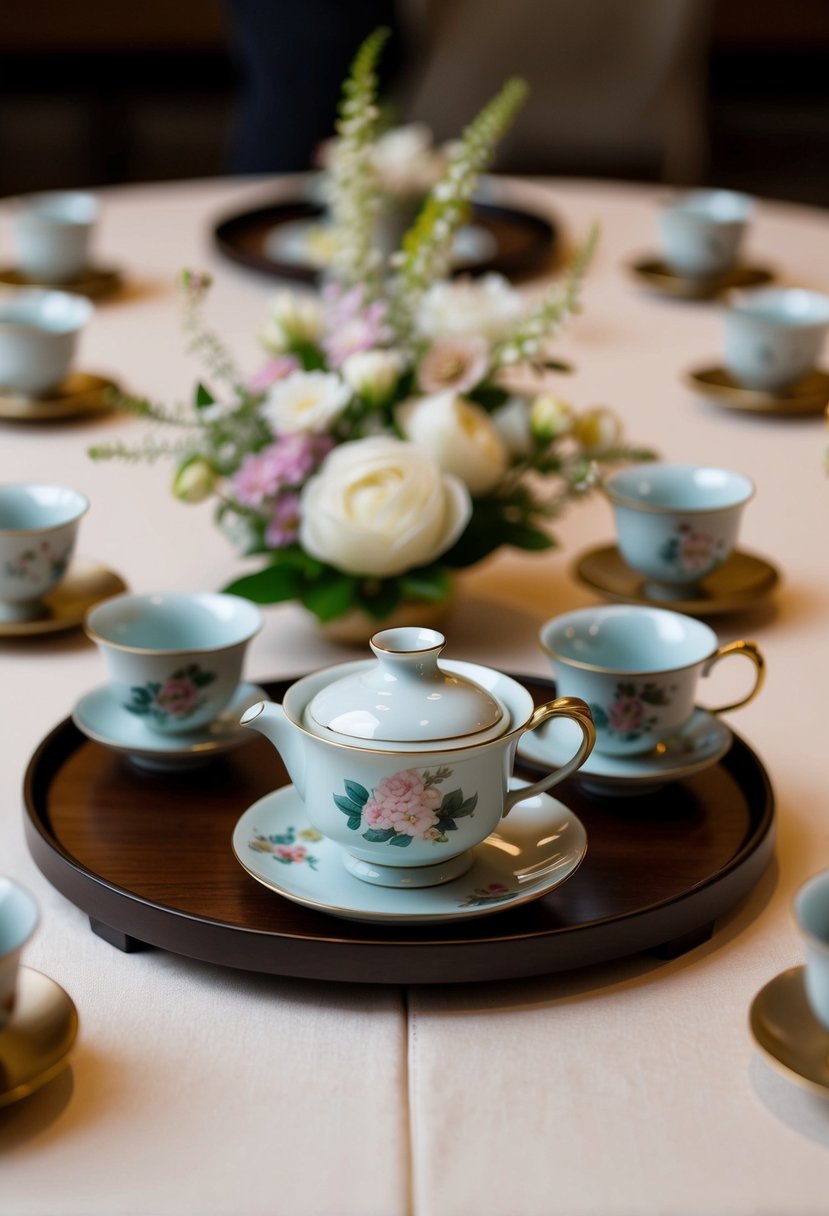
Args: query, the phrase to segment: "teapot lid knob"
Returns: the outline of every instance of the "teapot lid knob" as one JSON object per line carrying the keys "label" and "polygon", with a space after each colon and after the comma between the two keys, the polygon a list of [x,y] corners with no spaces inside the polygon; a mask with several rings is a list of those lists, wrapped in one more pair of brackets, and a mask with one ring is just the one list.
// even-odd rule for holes
{"label": "teapot lid knob", "polygon": [[456,739],[491,729],[505,717],[504,708],[485,688],[464,677],[441,668],[437,660],[445,644],[444,636],[431,628],[401,627],[380,631],[371,638],[370,646],[378,661],[323,688],[312,700],[308,712],[315,723],[335,733],[357,739],[407,743]]}

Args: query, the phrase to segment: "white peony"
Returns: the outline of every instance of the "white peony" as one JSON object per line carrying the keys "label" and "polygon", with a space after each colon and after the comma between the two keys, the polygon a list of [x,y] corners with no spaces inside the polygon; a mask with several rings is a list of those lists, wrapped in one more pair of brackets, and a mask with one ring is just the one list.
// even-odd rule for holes
{"label": "white peony", "polygon": [[271,387],[260,410],[277,435],[303,433],[323,433],[341,413],[351,398],[351,389],[335,373],[295,371]]}
{"label": "white peony", "polygon": [[398,439],[380,435],[339,445],[327,456],[317,473],[307,481],[301,496],[299,542],[308,553],[346,573],[381,578],[392,577],[433,562],[457,541],[473,512],[469,495],[461,481],[442,473],[433,459],[426,453]]}
{"label": "white peony", "polygon": [[281,290],[270,299],[268,320],[260,338],[266,349],[277,354],[283,353],[296,344],[307,343],[317,343],[322,335],[324,326],[324,314],[321,302],[316,296],[300,294],[289,290]]}
{"label": "white peony", "polygon": [[479,406],[450,391],[405,402],[397,411],[397,421],[407,440],[431,453],[445,472],[453,474],[464,482],[473,496],[484,495],[503,478],[509,463],[507,448],[490,416]]}
{"label": "white peony", "polygon": [[466,335],[480,335],[492,343],[500,341],[513,329],[524,309],[521,297],[502,275],[489,274],[477,279],[461,279],[435,282],[424,295],[417,319],[418,329],[423,336],[433,338]]}
{"label": "white peony", "polygon": [[406,365],[406,360],[402,352],[390,349],[375,349],[364,351],[358,351],[348,356],[343,363],[340,370],[344,379],[354,391],[373,404],[381,404],[392,394]]}

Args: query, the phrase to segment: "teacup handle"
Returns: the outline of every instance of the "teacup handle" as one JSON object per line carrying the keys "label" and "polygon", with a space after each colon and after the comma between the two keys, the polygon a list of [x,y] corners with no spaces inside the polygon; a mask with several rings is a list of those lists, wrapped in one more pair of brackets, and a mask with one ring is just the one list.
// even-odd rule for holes
{"label": "teacup handle", "polygon": [[567,717],[576,722],[582,733],[581,743],[573,757],[566,763],[536,782],[507,793],[504,802],[504,817],[515,804],[543,792],[562,781],[578,769],[593,749],[595,738],[595,728],[590,710],[586,702],[576,697],[561,697],[536,708],[528,721],[525,731],[535,730],[550,719],[557,717]]}
{"label": "teacup handle", "polygon": [[724,657],[730,654],[743,654],[751,660],[755,667],[755,681],[753,687],[745,697],[732,703],[718,707],[705,707],[708,713],[719,714],[736,709],[745,705],[755,697],[762,687],[765,676],[765,660],[758,647],[753,641],[740,640],[721,646],[706,663],[702,669],[702,675],[707,676],[715,664]]}

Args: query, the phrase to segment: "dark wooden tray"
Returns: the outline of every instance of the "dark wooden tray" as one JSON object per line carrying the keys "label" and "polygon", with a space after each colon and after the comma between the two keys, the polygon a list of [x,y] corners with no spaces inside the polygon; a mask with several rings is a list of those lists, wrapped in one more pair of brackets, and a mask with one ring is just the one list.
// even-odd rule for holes
{"label": "dark wooden tray", "polygon": [[[464,263],[457,273],[477,276],[490,272],[498,272],[510,278],[525,277],[548,268],[558,239],[555,227],[548,219],[526,212],[492,204],[476,202],[472,205],[474,222],[489,232],[495,243],[495,253],[488,258]],[[266,244],[269,234],[278,225],[301,219],[317,218],[323,215],[322,208],[308,201],[298,200],[267,205],[221,219],[214,227],[214,239],[220,251],[229,259],[270,276],[314,284],[320,276],[320,270],[311,264],[275,259],[267,253]]]}
{"label": "dark wooden tray", "polygon": [[[239,867],[230,847],[233,828],[247,806],[288,780],[276,751],[258,735],[246,746],[187,773],[157,774],[144,771],[83,736],[67,718],[43,741],[30,761],[25,780],[25,830],[32,857],[51,884],[88,915],[94,930],[124,951],[151,945],[205,961],[261,972],[332,980],[389,983],[442,983],[510,978],[561,971],[643,951],[674,955],[710,936],[715,921],[755,885],[773,855],[774,795],[762,763],[739,736],[723,759],[707,771],[645,796],[601,800],[585,796],[571,780],[555,793],[582,819],[588,834],[588,854],[576,874],[560,888],[533,903],[487,917],[434,927],[386,927],[341,920],[301,907],[264,888]],[[550,698],[552,682],[518,675],[539,702]],[[264,685],[273,699],[281,699],[288,681]]]}

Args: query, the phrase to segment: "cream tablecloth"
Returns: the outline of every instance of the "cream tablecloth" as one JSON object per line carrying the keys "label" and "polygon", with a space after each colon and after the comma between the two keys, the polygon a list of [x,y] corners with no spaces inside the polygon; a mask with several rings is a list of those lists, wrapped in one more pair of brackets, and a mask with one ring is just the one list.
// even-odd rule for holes
{"label": "cream tablecloth", "polygon": [[[43,919],[25,959],[63,984],[77,1003],[82,1027],[70,1072],[27,1102],[0,1112],[0,1211],[9,1216],[171,1216],[175,1213],[308,1216],[536,1216],[790,1213],[813,1216],[828,1210],[829,1106],[769,1067],[749,1038],[746,1014],[754,993],[777,972],[803,960],[789,905],[799,882],[829,863],[824,734],[829,596],[826,531],[829,489],[822,465],[826,437],[821,419],[783,421],[729,412],[690,393],[680,375],[721,355],[720,325],[715,307],[667,302],[643,294],[624,270],[630,256],[654,249],[656,190],[624,185],[558,181],[513,185],[512,197],[561,221],[572,238],[598,218],[604,234],[586,292],[586,310],[559,343],[578,369],[561,387],[578,409],[601,403],[619,410],[630,434],[675,459],[726,463],[754,477],[759,490],[745,517],[741,543],[779,564],[785,578],[775,605],[746,619],[717,618],[721,639],[754,635],[767,653],[769,675],[764,695],[732,720],[768,766],[778,797],[778,862],[705,945],[670,963],[636,958],[566,974],[517,982],[405,990],[266,977],[205,965],[160,952],[124,956],[91,933],[84,915],[47,884],[28,854],[23,835],[20,781],[37,743],[103,675],[99,655],[79,632],[0,645],[0,866],[37,894]],[[217,280],[208,306],[214,323],[253,369],[264,303],[274,284],[221,259],[210,243],[215,218],[275,197],[274,184],[215,181],[118,189],[104,194],[98,258],[122,267],[130,287],[121,299],[101,306],[82,340],[79,367],[113,375],[131,389],[166,400],[189,395],[196,369],[183,352],[173,280],[181,266],[209,269]],[[116,568],[136,591],[219,587],[238,570],[237,559],[211,523],[210,509],[179,506],[167,493],[169,469],[93,464],[84,453],[91,442],[136,437],[136,422],[118,417],[74,425],[0,430],[0,482],[32,478],[71,484],[91,498],[78,552]],[[561,550],[539,558],[502,554],[468,576],[446,628],[452,655],[543,675],[537,626],[555,612],[595,601],[569,572],[576,553],[613,535],[609,506],[595,498],[560,521]],[[761,207],[748,250],[791,283],[828,290],[829,216],[817,211],[769,202]],[[248,656],[250,677],[284,676],[352,655],[323,640],[294,606],[273,607]],[[0,219],[0,249],[11,254],[6,212]]]}

